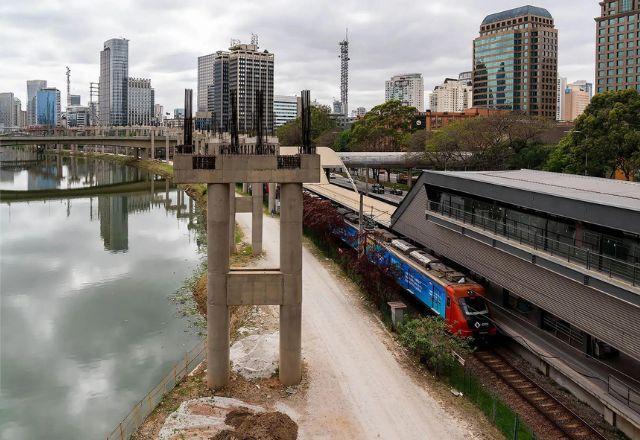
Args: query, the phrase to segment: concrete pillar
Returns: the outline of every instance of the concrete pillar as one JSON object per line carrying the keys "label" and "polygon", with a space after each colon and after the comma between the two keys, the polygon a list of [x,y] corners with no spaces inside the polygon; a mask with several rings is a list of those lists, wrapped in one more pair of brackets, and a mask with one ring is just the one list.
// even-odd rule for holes
{"label": "concrete pillar", "polygon": [[252,251],[253,255],[258,255],[262,253],[262,240],[263,218],[263,183],[253,183],[252,186]]}
{"label": "concrete pillar", "polygon": [[151,147],[150,151],[151,155],[150,157],[151,159],[155,159],[156,156],[155,151],[155,131],[153,130],[151,130],[150,135],[150,141]]}
{"label": "concrete pillar", "polygon": [[169,135],[167,130],[165,130],[165,159],[168,163],[169,159]]}
{"label": "concrete pillar", "polygon": [[102,154],[105,154],[105,146],[103,145],[102,144],[101,149]]}
{"label": "concrete pillar", "polygon": [[280,269],[283,275],[283,303],[280,307],[280,354],[279,377],[281,383],[286,386],[298,384],[301,379],[301,313],[302,289],[302,183],[282,183],[280,193],[281,206],[280,223]]}
{"label": "concrete pillar", "polygon": [[229,196],[230,200],[229,217],[229,253],[233,255],[236,251],[235,235],[235,231],[236,223],[235,224],[236,205],[235,184],[229,184]]}
{"label": "concrete pillar", "polygon": [[269,183],[268,186],[268,192],[269,190],[268,199],[268,209],[269,213],[273,213],[275,211],[276,195],[276,184],[274,183]]}
{"label": "concrete pillar", "polygon": [[167,210],[170,206],[170,196],[169,189],[170,191],[169,179],[165,178],[165,206]]}
{"label": "concrete pillar", "polygon": [[247,192],[248,194],[248,183],[242,183],[242,192],[246,194]]}
{"label": "concrete pillar", "polygon": [[365,168],[365,193],[368,194],[369,194],[369,167]]}
{"label": "concrete pillar", "polygon": [[408,171],[408,188],[411,189],[413,184],[413,168],[409,168]]}
{"label": "concrete pillar", "polygon": [[230,195],[229,184],[209,184],[207,193],[209,210],[207,215],[208,253],[207,315],[207,386],[212,389],[227,386],[229,379],[230,364],[229,359],[230,342],[229,325],[229,310],[227,304],[227,276],[229,269],[229,221]]}

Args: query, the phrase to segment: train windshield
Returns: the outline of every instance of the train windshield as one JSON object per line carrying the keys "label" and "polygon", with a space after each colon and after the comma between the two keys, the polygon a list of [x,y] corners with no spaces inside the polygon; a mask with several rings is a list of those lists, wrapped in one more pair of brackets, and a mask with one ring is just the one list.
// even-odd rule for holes
{"label": "train windshield", "polygon": [[469,316],[478,315],[483,315],[488,314],[488,310],[487,305],[485,299],[481,296],[475,295],[477,296],[472,296],[460,298],[459,302],[462,309],[465,315]]}

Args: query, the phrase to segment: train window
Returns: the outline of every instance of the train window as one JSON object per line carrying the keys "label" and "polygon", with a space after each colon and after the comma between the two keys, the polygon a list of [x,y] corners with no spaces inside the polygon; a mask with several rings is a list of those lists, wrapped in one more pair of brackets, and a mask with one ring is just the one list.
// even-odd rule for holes
{"label": "train window", "polygon": [[488,313],[488,310],[486,302],[484,298],[476,295],[476,296],[465,297],[459,299],[459,302],[464,314],[468,316],[486,314]]}
{"label": "train window", "polygon": [[447,297],[446,302],[446,307],[449,308],[451,304],[451,301],[449,297]]}

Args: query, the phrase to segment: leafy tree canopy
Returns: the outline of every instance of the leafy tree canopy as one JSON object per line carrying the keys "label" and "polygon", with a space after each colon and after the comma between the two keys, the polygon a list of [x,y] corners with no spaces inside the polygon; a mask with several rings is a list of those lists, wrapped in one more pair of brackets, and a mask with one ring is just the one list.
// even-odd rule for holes
{"label": "leafy tree canopy", "polygon": [[[311,106],[311,136],[313,143],[317,142],[321,135],[327,132],[336,130],[337,124],[335,120],[330,117],[330,110],[328,106]],[[301,121],[300,116],[295,119],[281,126],[276,129],[276,135],[279,139],[280,145],[291,146],[301,144],[302,140]]]}
{"label": "leafy tree canopy", "polygon": [[410,143],[413,121],[418,111],[413,107],[403,106],[399,101],[391,100],[375,107],[362,118],[353,123],[349,137],[349,149],[353,151],[405,151]]}

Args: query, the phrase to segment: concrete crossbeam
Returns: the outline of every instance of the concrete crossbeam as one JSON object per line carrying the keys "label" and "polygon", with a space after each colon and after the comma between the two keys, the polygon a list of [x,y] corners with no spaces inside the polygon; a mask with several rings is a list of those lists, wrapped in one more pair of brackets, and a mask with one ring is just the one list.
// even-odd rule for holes
{"label": "concrete crossbeam", "polygon": [[278,270],[231,270],[227,275],[227,305],[283,305],[283,274]]}

